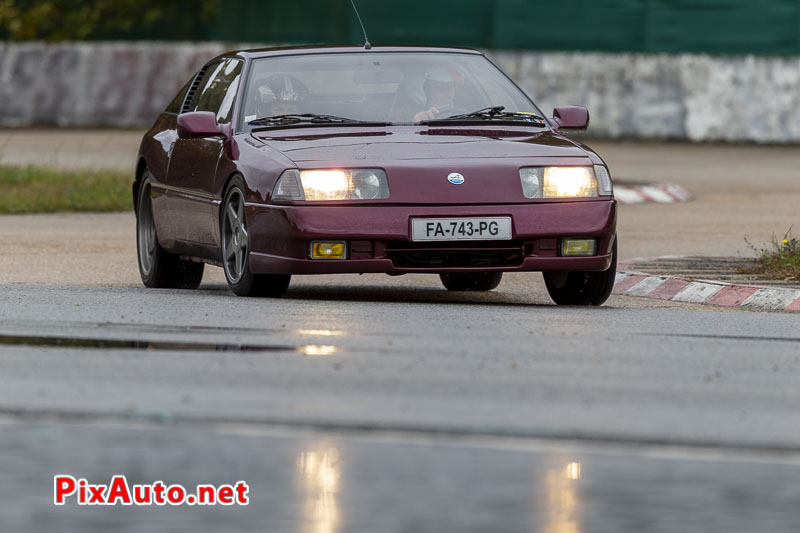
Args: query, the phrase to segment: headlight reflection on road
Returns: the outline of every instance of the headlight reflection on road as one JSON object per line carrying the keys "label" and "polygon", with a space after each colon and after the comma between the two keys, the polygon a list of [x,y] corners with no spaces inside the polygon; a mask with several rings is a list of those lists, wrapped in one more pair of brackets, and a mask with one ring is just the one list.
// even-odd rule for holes
{"label": "headlight reflection on road", "polygon": [[548,533],[580,533],[579,508],[580,501],[576,483],[581,477],[581,464],[577,462],[570,462],[565,467],[547,470],[545,479],[546,489],[546,510],[547,522],[543,532]]}
{"label": "headlight reflection on road", "polygon": [[325,345],[304,345],[306,346],[301,346],[297,349],[301,354],[311,356],[322,356],[331,355],[337,352],[337,348],[335,346]]}
{"label": "headlight reflection on road", "polygon": [[313,336],[340,336],[345,334],[344,331],[324,329],[299,329],[294,332],[300,335]]}
{"label": "headlight reflection on road", "polygon": [[303,529],[309,533],[333,533],[337,531],[340,520],[340,513],[336,497],[339,490],[340,471],[339,452],[335,447],[321,450],[299,452],[296,462],[297,471],[306,494],[305,513],[307,528]]}
{"label": "headlight reflection on road", "polygon": [[566,470],[566,474],[568,479],[572,480],[576,480],[580,479],[580,463],[576,462],[572,462],[567,465]]}

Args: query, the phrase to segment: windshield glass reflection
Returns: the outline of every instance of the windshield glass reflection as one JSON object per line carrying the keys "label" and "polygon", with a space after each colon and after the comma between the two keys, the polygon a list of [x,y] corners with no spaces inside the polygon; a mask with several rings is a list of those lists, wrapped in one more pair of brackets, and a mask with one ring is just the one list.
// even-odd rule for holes
{"label": "windshield glass reflection", "polygon": [[467,113],[487,107],[502,106],[509,112],[540,113],[530,100],[500,71],[486,58],[478,54],[418,52],[405,53],[391,52],[372,52],[368,54],[359,53],[313,54],[298,56],[260,58],[254,61],[242,108],[244,131],[250,131],[249,122],[269,117],[309,113],[368,122],[413,123]]}

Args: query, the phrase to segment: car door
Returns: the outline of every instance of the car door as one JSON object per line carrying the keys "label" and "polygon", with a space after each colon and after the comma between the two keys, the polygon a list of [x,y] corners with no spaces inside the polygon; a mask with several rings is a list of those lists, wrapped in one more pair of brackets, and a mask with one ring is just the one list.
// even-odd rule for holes
{"label": "car door", "polygon": [[[223,147],[224,137],[218,136],[176,139],[170,158],[166,180],[169,208],[174,222],[175,236],[178,241],[212,246],[217,242],[218,226],[213,207],[215,188],[215,177],[220,158],[225,157]],[[243,61],[235,58],[226,58],[208,65],[205,69],[196,90],[184,107],[184,111],[210,111],[216,114],[219,125],[230,123],[232,119],[234,104],[241,77]]]}

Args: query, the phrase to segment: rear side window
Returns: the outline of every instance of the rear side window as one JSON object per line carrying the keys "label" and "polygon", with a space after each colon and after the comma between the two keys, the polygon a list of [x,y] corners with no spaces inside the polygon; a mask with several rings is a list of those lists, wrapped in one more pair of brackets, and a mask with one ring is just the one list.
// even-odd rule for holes
{"label": "rear side window", "polygon": [[243,61],[235,59],[227,59],[218,63],[210,65],[206,70],[188,107],[188,111],[210,111],[215,113],[220,124],[227,123],[231,121],[235,98],[240,83]]}
{"label": "rear side window", "polygon": [[180,113],[183,102],[186,96],[186,94],[195,76],[193,76],[183,87],[178,93],[172,101],[165,110],[165,112],[170,113]]}

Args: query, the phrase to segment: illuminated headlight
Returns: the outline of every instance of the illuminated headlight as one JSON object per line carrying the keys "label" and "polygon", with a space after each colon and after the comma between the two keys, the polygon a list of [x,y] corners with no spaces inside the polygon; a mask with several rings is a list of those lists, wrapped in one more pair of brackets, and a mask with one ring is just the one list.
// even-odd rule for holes
{"label": "illuminated headlight", "polygon": [[290,169],[283,173],[276,184],[273,193],[273,201],[303,201],[362,200],[384,199],[389,197],[389,190],[387,178],[385,172],[380,169],[338,169],[298,170]]}
{"label": "illuminated headlight", "polygon": [[[598,185],[594,167],[533,167],[520,169],[520,177],[524,195],[528,198],[560,198],[593,197],[598,196]],[[610,178],[608,182],[610,188]]]}

